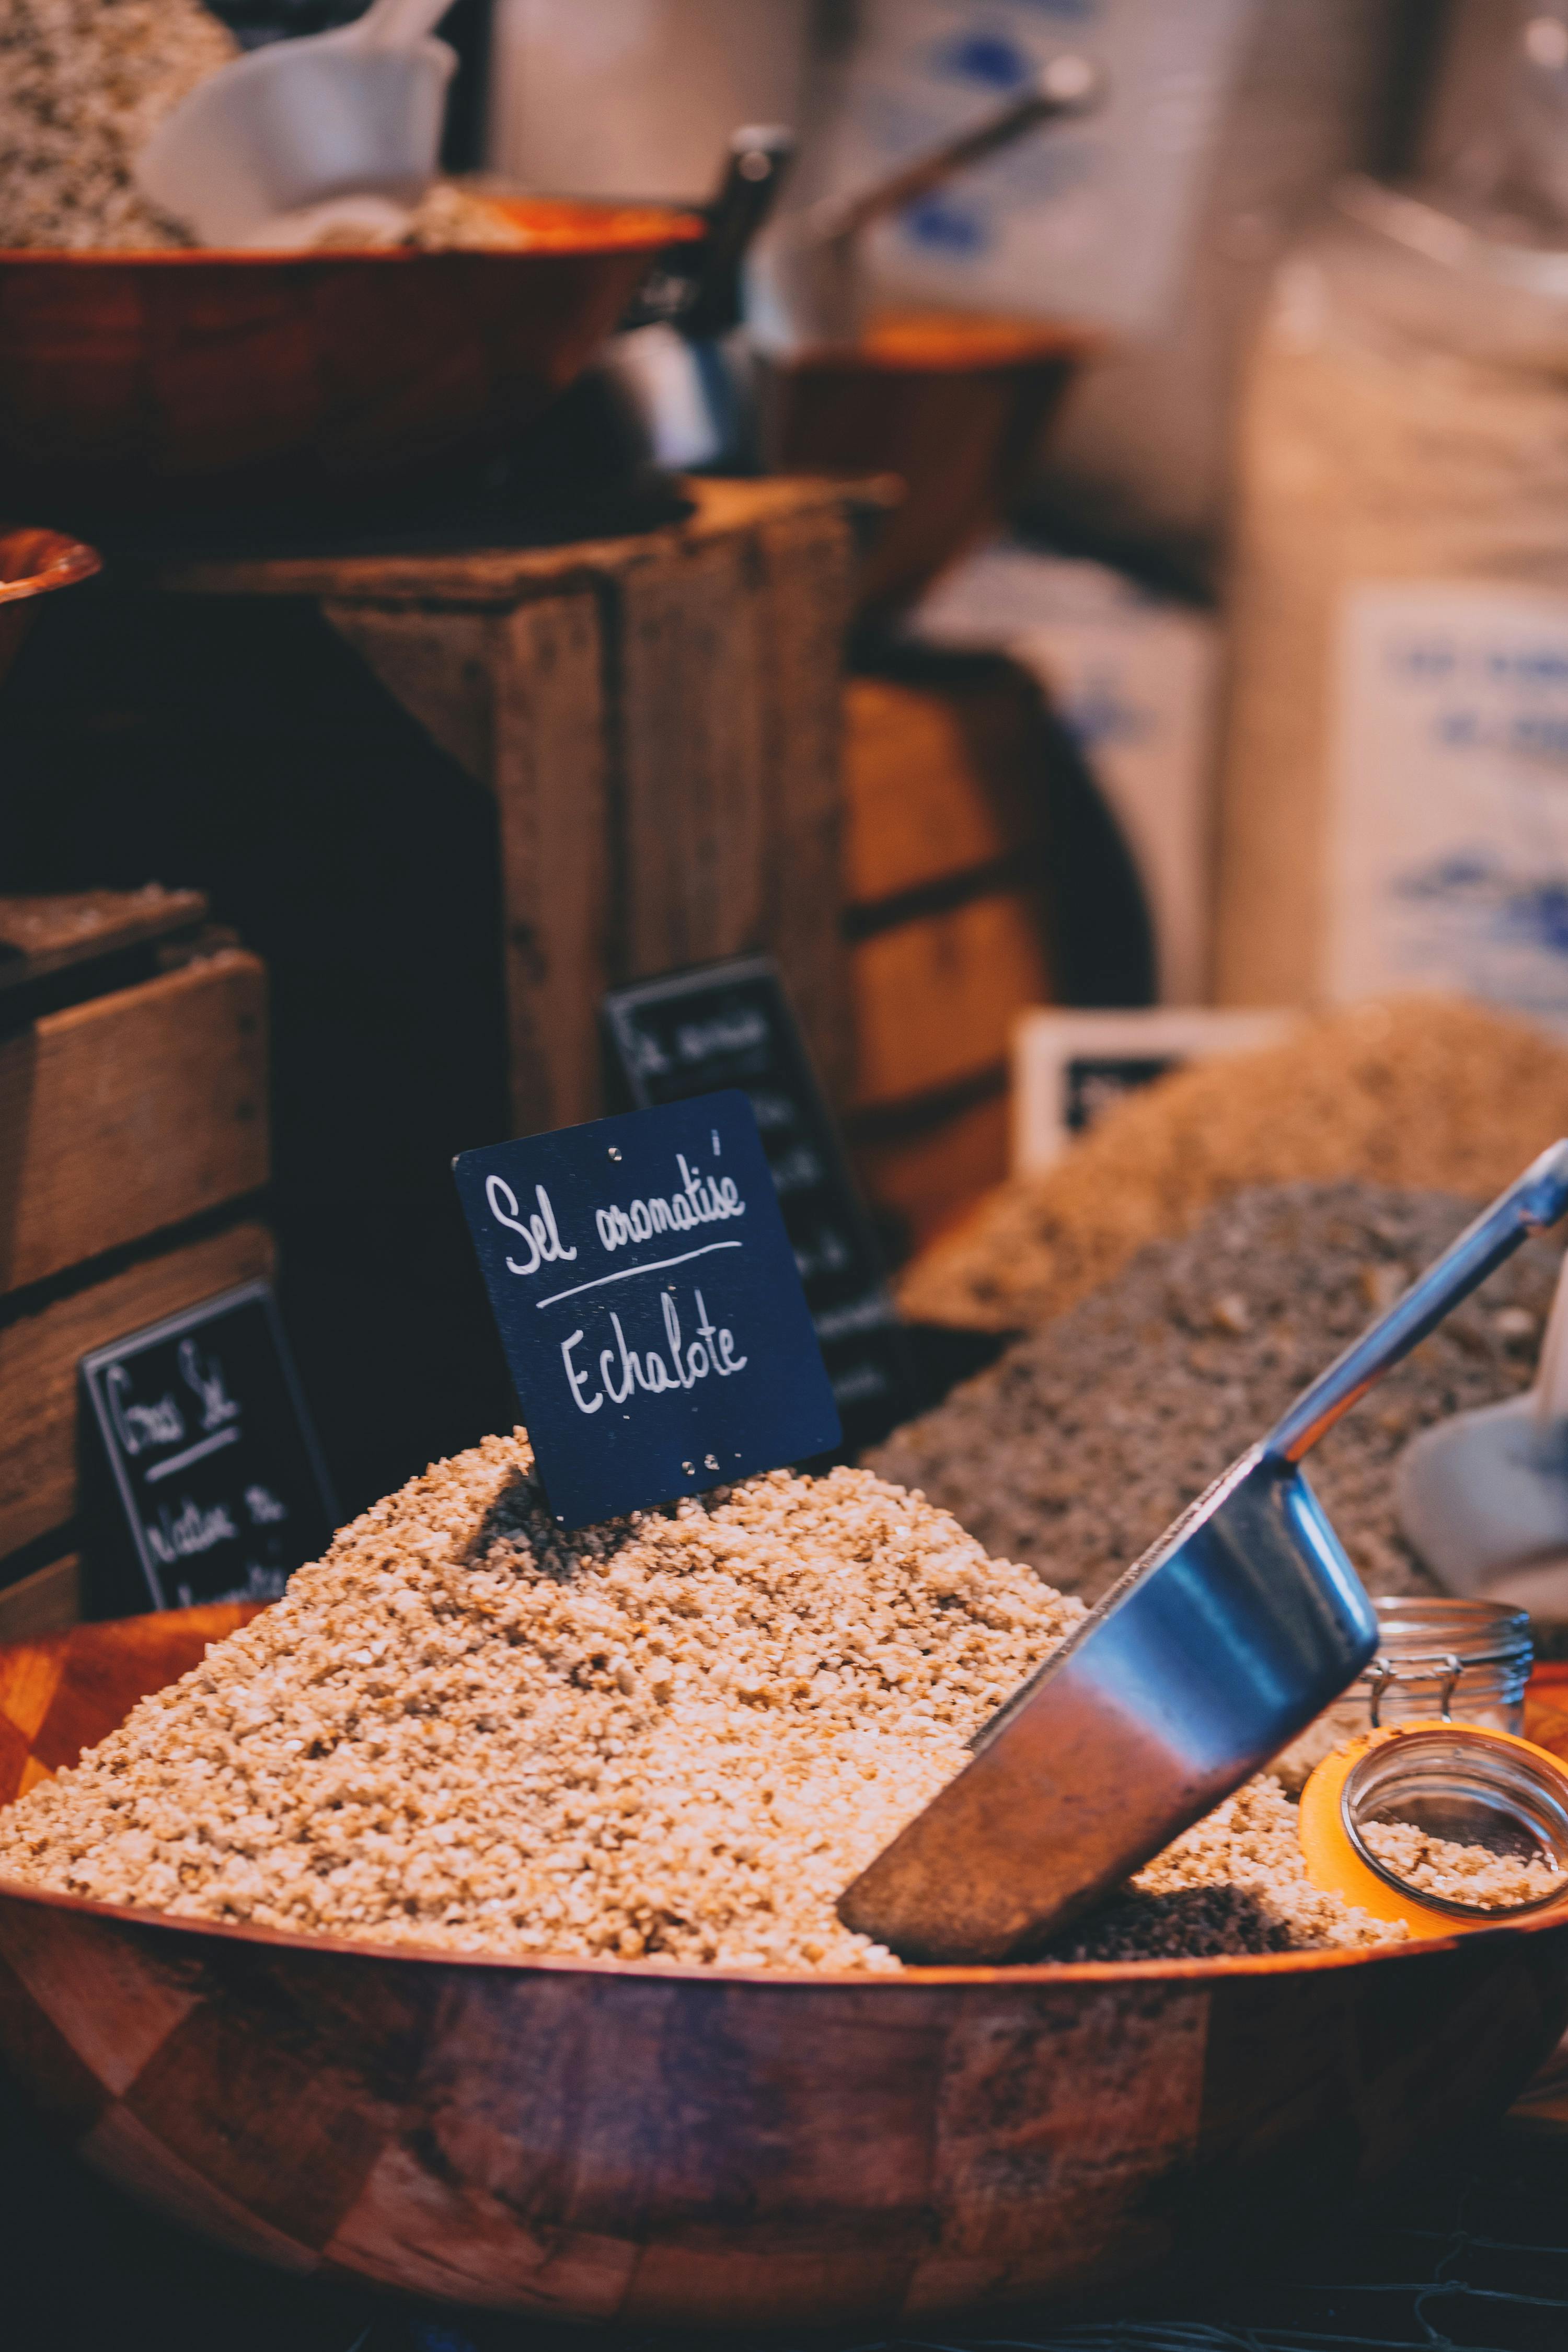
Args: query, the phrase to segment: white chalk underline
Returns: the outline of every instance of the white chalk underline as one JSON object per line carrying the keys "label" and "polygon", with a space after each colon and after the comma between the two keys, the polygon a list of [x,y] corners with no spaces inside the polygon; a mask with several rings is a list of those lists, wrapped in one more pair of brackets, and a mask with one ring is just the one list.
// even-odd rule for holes
{"label": "white chalk underline", "polygon": [[149,1468],[145,1475],[148,1485],[155,1483],[237,1440],[240,1435],[239,1428],[230,1426],[192,1445],[182,1452]]}
{"label": "white chalk underline", "polygon": [[649,1271],[660,1270],[678,1265],[718,1250],[740,1248],[743,1245],[738,1241],[731,1240],[714,1244],[666,1260],[647,1262],[640,1265],[624,1268],[537,1301],[536,1306],[541,1309],[593,1288]]}

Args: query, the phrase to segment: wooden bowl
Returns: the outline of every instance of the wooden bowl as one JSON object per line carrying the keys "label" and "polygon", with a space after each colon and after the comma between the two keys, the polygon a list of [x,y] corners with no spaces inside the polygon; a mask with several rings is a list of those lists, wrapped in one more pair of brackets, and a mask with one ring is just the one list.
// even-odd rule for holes
{"label": "wooden bowl", "polygon": [[[0,2053],[57,2131],[139,2200],[229,2246],[303,2273],[345,2274],[451,2302],[587,2320],[752,2326],[844,2318],[886,2326],[961,2308],[1126,2290],[1142,2273],[1253,2242],[1332,2191],[1365,2189],[1414,2153],[1495,2120],[1553,2043],[1568,2013],[1568,1927],[1547,1922],[1398,1949],[1162,1965],[910,1971],[897,1979],[780,1977],[635,1964],[468,1959],[185,1923],[31,1891],[0,1885]],[[97,1626],[0,1655],[0,1795],[110,1728],[135,1690],[189,1666],[238,1611]]]}
{"label": "wooden bowl", "polygon": [[529,250],[271,253],[0,251],[0,506],[14,504],[24,483],[30,507],[75,518],[277,501],[350,503],[500,450],[574,379],[626,305],[658,250],[702,233],[700,221],[662,208],[536,201],[508,204],[536,241]]}
{"label": "wooden bowl", "polygon": [[5,678],[36,612],[39,596],[89,579],[101,569],[101,559],[94,549],[76,540],[45,529],[0,527],[0,682]]}
{"label": "wooden bowl", "polygon": [[1088,331],[1068,326],[944,317],[881,320],[852,348],[809,351],[789,364],[769,364],[763,375],[763,435],[770,463],[805,471],[899,474],[908,493],[869,545],[858,584],[862,616],[875,620],[896,617],[955,558],[994,530],[1027,478],[1044,432],[1096,340]]}

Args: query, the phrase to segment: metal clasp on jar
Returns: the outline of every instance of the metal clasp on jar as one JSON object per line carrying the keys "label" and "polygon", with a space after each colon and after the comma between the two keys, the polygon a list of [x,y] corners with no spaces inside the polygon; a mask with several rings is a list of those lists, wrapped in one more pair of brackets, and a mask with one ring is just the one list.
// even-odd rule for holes
{"label": "metal clasp on jar", "polygon": [[1463,1663],[1453,1651],[1412,1658],[1405,1663],[1419,1671],[1404,1673],[1384,1654],[1373,1657],[1363,1677],[1368,1688],[1371,1727],[1379,1729],[1381,1704],[1386,1690],[1394,1685],[1437,1682],[1440,1692],[1439,1716],[1444,1722],[1451,1719],[1453,1694],[1466,1668],[1508,1662],[1508,1652],[1484,1653]]}

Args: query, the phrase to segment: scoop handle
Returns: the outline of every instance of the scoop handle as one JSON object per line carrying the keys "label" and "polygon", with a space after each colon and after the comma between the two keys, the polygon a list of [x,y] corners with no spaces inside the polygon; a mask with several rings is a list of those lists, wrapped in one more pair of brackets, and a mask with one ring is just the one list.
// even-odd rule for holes
{"label": "scoop handle", "polygon": [[1335,1362],[1301,1393],[1262,1443],[1264,1456],[1296,1463],[1391,1367],[1399,1361],[1529,1236],[1555,1223],[1568,1210],[1568,1139],[1549,1147]]}
{"label": "scoop handle", "polygon": [[1564,1257],[1542,1342],[1531,1396],[1536,1422],[1543,1433],[1568,1420],[1568,1257]]}
{"label": "scoop handle", "polygon": [[414,47],[430,33],[453,5],[453,0],[372,0],[372,5],[352,25],[352,37],[361,46],[376,48]]}
{"label": "scoop handle", "polygon": [[854,237],[876,220],[913,203],[958,172],[1002,150],[1033,129],[1053,120],[1075,118],[1091,110],[1102,100],[1107,85],[1102,70],[1084,57],[1067,53],[1051,59],[1022,93],[977,124],[854,194],[822,200],[801,218],[805,233],[811,243],[830,244]]}

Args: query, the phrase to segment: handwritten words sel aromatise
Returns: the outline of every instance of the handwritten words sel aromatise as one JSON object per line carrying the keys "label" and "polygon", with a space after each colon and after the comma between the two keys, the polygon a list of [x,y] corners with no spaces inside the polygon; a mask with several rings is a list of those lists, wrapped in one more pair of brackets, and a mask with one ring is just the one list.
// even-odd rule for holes
{"label": "handwritten words sel aromatise", "polygon": [[[749,1358],[739,1353],[731,1330],[712,1324],[700,1289],[696,1289],[696,1338],[684,1337],[673,1285],[660,1297],[666,1347],[640,1353],[627,1342],[618,1313],[609,1312],[616,1345],[600,1352],[598,1388],[590,1370],[574,1361],[586,1334],[581,1327],[558,1344],[574,1405],[587,1416],[600,1412],[606,1399],[623,1404],[637,1391],[654,1394],[690,1389],[710,1375],[725,1380],[744,1369]],[[733,1178],[698,1174],[678,1152],[680,1185],[670,1192],[593,1210],[598,1241],[606,1254],[666,1234],[683,1234],[745,1215],[746,1206]],[[526,1278],[548,1265],[578,1261],[578,1244],[563,1241],[554,1207],[543,1184],[535,1184],[536,1209],[524,1213],[511,1187],[493,1172],[486,1181],[486,1201],[498,1223],[521,1238],[525,1255],[504,1260],[510,1272]],[[720,1250],[742,1247],[740,1240],[729,1239],[593,1276],[535,1301],[541,1309],[619,1281],[663,1270]]]}

